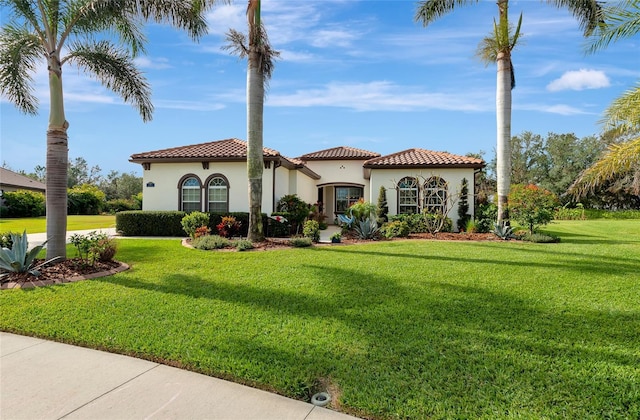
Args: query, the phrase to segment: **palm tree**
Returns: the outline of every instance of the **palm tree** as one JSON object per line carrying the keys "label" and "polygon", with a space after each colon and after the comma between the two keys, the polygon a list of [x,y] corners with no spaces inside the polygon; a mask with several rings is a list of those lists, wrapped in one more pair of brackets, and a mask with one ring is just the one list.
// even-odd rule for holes
{"label": "palm tree", "polygon": [[255,242],[264,240],[264,233],[261,208],[262,198],[263,157],[263,111],[265,92],[273,73],[275,60],[280,54],[271,48],[265,29],[261,22],[261,0],[249,0],[247,11],[248,27],[249,32],[248,41],[244,34],[232,29],[227,34],[228,44],[222,48],[230,50],[241,58],[248,57],[247,86],[247,167],[249,199],[249,215],[248,240]]}
{"label": "palm tree", "polygon": [[[606,131],[611,132],[620,137],[626,136],[627,140],[621,143],[611,145],[601,159],[581,174],[574,184],[570,187],[569,191],[574,197],[579,198],[610,181],[624,175],[630,175],[631,183],[631,189],[634,194],[640,195],[640,82],[635,87],[627,91],[613,102],[605,112],[603,123]],[[605,8],[604,19],[605,24],[601,26],[597,37],[589,48],[589,52],[595,52],[618,40],[632,37],[640,32],[640,0],[627,0],[616,5]]]}
{"label": "palm tree", "polygon": [[[509,0],[497,0],[499,16],[498,24],[494,22],[494,33],[482,42],[479,48],[479,54],[486,60],[495,60],[497,67],[496,111],[497,133],[497,165],[498,223],[506,223],[509,219],[507,202],[510,186],[510,170],[511,108],[511,91],[515,85],[511,54],[517,43],[522,16],[520,18],[516,31],[512,33],[509,26],[508,12]],[[566,8],[578,19],[580,26],[584,31],[585,36],[589,35],[596,27],[601,17],[601,6],[597,0],[547,0],[548,3],[560,8]],[[425,27],[439,18],[451,12],[457,7],[477,4],[480,0],[423,0],[418,3],[415,19],[421,22]]]}
{"label": "palm tree", "polygon": [[0,86],[2,93],[24,113],[37,114],[39,100],[34,96],[32,75],[41,60],[46,62],[48,70],[50,105],[47,140],[46,178],[47,258],[66,257],[67,178],[68,154],[68,124],[64,109],[62,69],[65,64],[72,64],[94,77],[137,109],[145,122],[151,120],[153,109],[150,86],[133,61],[134,57],[143,52],[146,41],[142,28],[144,21],[166,22],[186,31],[194,40],[206,32],[205,10],[216,0],[35,0],[1,0],[0,5],[4,10],[10,10],[11,18],[0,30]]}

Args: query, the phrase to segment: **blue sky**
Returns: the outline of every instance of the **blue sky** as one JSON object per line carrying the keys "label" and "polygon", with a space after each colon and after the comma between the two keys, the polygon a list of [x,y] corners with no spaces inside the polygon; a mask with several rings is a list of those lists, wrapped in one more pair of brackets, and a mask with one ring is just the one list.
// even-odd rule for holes
{"label": "blue sky", "polygon": [[[264,145],[291,157],[318,150],[345,145],[386,154],[416,147],[459,154],[486,151],[485,160],[493,158],[495,143],[495,65],[486,66],[474,56],[479,41],[491,31],[497,8],[493,0],[461,8],[426,28],[413,21],[416,1],[334,0],[263,0],[263,20],[274,48],[281,52],[265,102],[264,125]],[[105,174],[111,170],[141,174],[141,167],[127,161],[134,153],[236,137],[246,140],[246,63],[222,50],[227,29],[245,30],[245,0],[230,5],[216,7],[208,14],[210,33],[195,44],[185,34],[161,25],[147,25],[148,52],[136,60],[152,85],[155,110],[153,121],[144,124],[136,110],[73,67],[64,68],[63,78],[69,133],[69,157],[84,157],[91,166],[99,165]],[[513,94],[512,135],[528,131],[543,135],[549,132],[572,133],[582,137],[599,133],[602,113],[609,103],[640,80],[640,37],[622,41],[595,55],[584,55],[585,41],[573,16],[539,1],[511,1],[510,15],[513,22],[523,12],[522,42],[513,55],[517,84]],[[49,110],[46,68],[42,65],[35,77],[41,112],[36,117],[21,114],[3,98],[1,104],[1,160],[14,169],[30,171],[46,162],[45,137]]]}

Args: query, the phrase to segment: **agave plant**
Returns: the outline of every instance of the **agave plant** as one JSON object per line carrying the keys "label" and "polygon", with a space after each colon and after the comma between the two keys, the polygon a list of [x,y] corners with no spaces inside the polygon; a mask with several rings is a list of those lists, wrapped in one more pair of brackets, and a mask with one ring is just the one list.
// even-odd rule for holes
{"label": "agave plant", "polygon": [[41,273],[37,270],[42,266],[51,262],[57,258],[48,261],[33,268],[35,258],[42,249],[46,242],[41,245],[36,246],[30,250],[28,248],[28,242],[26,230],[21,234],[11,233],[12,248],[6,248],[4,247],[0,248],[0,270],[4,271],[0,276],[1,277],[8,275],[10,273],[28,273],[37,276]]}
{"label": "agave plant", "polygon": [[368,218],[370,219],[360,220],[356,222],[358,223],[354,225],[354,229],[359,239],[374,239],[379,230],[379,228],[376,222],[375,218]]}
{"label": "agave plant", "polygon": [[512,227],[511,227],[503,222],[499,223],[495,223],[494,225],[494,229],[493,233],[500,238],[504,240],[507,240],[515,238]]}

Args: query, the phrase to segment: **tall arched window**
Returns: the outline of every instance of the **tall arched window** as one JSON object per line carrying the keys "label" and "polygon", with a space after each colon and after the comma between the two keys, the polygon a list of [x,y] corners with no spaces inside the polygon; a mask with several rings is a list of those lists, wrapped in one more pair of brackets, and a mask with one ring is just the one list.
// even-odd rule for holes
{"label": "tall arched window", "polygon": [[398,214],[412,214],[418,213],[418,191],[417,180],[412,177],[405,177],[398,182]]}
{"label": "tall arched window", "polygon": [[435,213],[446,214],[447,210],[447,184],[441,177],[431,177],[424,183],[424,204],[423,208],[427,210],[430,213]]}
{"label": "tall arched window", "polygon": [[180,210],[187,212],[197,211],[201,211],[201,185],[199,180],[194,176],[185,176],[180,185]]}
{"label": "tall arched window", "polygon": [[208,211],[211,212],[223,213],[228,212],[228,196],[229,198],[228,189],[229,185],[227,180],[224,176],[216,174],[210,177],[207,183],[207,199]]}

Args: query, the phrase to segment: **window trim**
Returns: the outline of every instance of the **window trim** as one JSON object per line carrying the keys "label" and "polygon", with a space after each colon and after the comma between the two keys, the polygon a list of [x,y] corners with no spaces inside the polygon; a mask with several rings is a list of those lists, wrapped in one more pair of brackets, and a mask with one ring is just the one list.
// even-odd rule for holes
{"label": "window trim", "polygon": [[[397,214],[412,214],[410,213],[402,212],[400,208],[409,208],[412,206],[401,204],[400,198],[403,191],[415,191],[415,196],[416,200],[414,208],[414,214],[418,214],[419,212],[420,197],[419,196],[420,190],[418,180],[416,177],[408,176],[404,176],[397,184]],[[413,181],[413,188],[403,188],[399,185],[404,182],[403,181],[408,179]]]}
{"label": "window trim", "polygon": [[177,185],[178,193],[178,207],[179,211],[184,211],[183,200],[183,190],[184,184],[188,179],[193,178],[198,182],[199,202],[199,210],[197,211],[202,211],[202,181],[196,174],[190,173],[181,177]]}
{"label": "window trim", "polygon": [[210,187],[209,185],[212,180],[216,178],[220,178],[223,179],[226,185],[226,195],[225,208],[224,212],[229,212],[229,200],[230,194],[229,192],[230,188],[230,184],[228,178],[222,174],[216,173],[209,176],[206,180],[204,184],[205,188],[204,187],[205,193],[205,200],[207,211],[211,212],[210,206],[209,195],[209,191]]}

